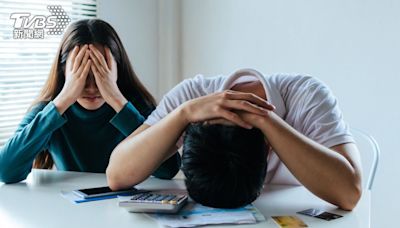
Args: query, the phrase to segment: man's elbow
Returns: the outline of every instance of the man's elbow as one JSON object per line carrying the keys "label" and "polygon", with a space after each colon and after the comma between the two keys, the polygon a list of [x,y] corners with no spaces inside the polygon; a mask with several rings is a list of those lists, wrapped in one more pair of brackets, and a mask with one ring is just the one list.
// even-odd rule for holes
{"label": "man's elbow", "polygon": [[109,186],[111,190],[115,191],[119,190],[124,189],[123,180],[120,179],[122,179],[118,173],[114,171],[109,167],[107,167],[106,172],[107,181],[108,185]]}
{"label": "man's elbow", "polygon": [[127,175],[127,172],[124,172],[121,170],[114,169],[109,166],[106,170],[107,183],[108,185],[113,191],[126,189],[130,188],[138,183],[140,183],[142,180],[132,174]]}
{"label": "man's elbow", "polygon": [[106,169],[106,173],[107,183],[110,189],[114,191],[120,190],[123,189],[122,185],[123,181],[121,176],[121,172],[116,165],[115,158],[115,152],[118,148],[119,144],[114,150],[110,158],[109,163]]}
{"label": "man's elbow", "polygon": [[350,211],[354,209],[359,201],[361,197],[362,193],[362,189],[360,185],[356,185],[347,193],[342,198],[338,204],[339,207],[344,210]]}

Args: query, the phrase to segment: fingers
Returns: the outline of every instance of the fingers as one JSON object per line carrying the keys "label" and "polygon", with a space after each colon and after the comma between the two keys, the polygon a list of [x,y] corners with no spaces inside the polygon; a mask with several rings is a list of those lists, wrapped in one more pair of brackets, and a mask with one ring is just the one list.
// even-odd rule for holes
{"label": "fingers", "polygon": [[220,97],[214,97],[213,99],[217,98],[216,102],[217,108],[214,110],[218,113],[217,116],[226,120],[227,121],[215,120],[208,120],[208,122],[215,123],[221,122],[222,123],[231,122],[242,127],[250,129],[253,127],[244,119],[236,112],[243,112],[251,114],[255,114],[260,116],[264,116],[268,115],[271,110],[275,108],[272,104],[255,95],[250,93],[246,93],[231,91],[224,91],[224,92],[216,95]]}
{"label": "fingers", "polygon": [[111,69],[108,66],[106,61],[104,57],[100,52],[94,45],[90,44],[91,56],[92,59],[97,59],[97,64],[99,71],[101,66],[102,67],[106,69]]}
{"label": "fingers", "polygon": [[267,115],[269,111],[269,110],[266,109],[262,107],[256,105],[248,101],[244,100],[227,100],[221,105],[224,107],[230,109],[240,110],[245,111],[256,114],[261,115]]}
{"label": "fingers", "polygon": [[204,124],[207,125],[219,124],[223,125],[232,126],[236,126],[236,124],[232,122],[222,118],[216,118],[218,119],[213,119],[205,121]]}
{"label": "fingers", "polygon": [[220,113],[221,116],[225,119],[235,124],[240,126],[241,127],[249,129],[252,129],[252,127],[251,125],[247,123],[243,120],[237,114],[230,111],[229,111],[222,109]]}
{"label": "fingers", "polygon": [[96,83],[97,82],[99,77],[101,77],[101,76],[97,67],[94,63],[91,65],[91,69],[95,78]]}
{"label": "fingers", "polygon": [[67,64],[66,62],[67,68],[67,69],[71,71],[73,68],[73,61],[75,58],[79,50],[79,46],[78,45],[74,47],[70,53],[67,59]]}
{"label": "fingers", "polygon": [[88,76],[89,70],[90,70],[92,65],[92,61],[89,59],[86,64],[84,68],[83,69],[82,74],[81,72],[82,79],[86,80],[87,74]]}
{"label": "fingers", "polygon": [[84,69],[86,66],[89,59],[90,54],[90,50],[87,49],[85,52],[85,54],[83,58],[80,66],[77,71],[77,75],[79,76],[83,73]]}
{"label": "fingers", "polygon": [[111,70],[114,62],[115,61],[110,50],[107,46],[104,46],[105,53],[106,59],[107,64],[109,69]]}
{"label": "fingers", "polygon": [[96,71],[98,74],[97,76],[101,77],[103,75],[107,75],[106,69],[103,67],[99,61],[99,59],[95,56],[93,52],[95,51],[91,51],[90,53],[90,57],[93,61],[93,67],[95,67]]}
{"label": "fingers", "polygon": [[246,93],[233,91],[225,91],[224,94],[225,97],[232,100],[245,100],[250,102],[254,104],[264,108],[272,111],[272,110],[276,109],[274,108],[276,107],[266,100],[263,99],[254,94],[250,93]]}
{"label": "fingers", "polygon": [[72,72],[76,72],[77,71],[81,64],[82,59],[84,56],[88,47],[88,46],[86,43],[84,46],[80,48],[79,52],[76,56],[73,63],[74,65],[73,67]]}

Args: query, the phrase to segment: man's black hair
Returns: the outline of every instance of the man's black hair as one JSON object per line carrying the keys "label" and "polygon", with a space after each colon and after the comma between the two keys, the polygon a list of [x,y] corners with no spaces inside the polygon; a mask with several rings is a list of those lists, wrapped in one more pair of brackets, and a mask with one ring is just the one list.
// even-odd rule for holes
{"label": "man's black hair", "polygon": [[259,129],[254,128],[250,130],[241,127],[216,124],[212,125],[204,125],[200,123],[191,124],[187,127],[184,140],[182,160],[182,170],[186,177],[185,183],[190,197],[197,202],[207,206],[221,208],[234,208],[246,205],[254,201],[258,196],[262,189],[266,171],[267,163],[268,147],[263,134]]}

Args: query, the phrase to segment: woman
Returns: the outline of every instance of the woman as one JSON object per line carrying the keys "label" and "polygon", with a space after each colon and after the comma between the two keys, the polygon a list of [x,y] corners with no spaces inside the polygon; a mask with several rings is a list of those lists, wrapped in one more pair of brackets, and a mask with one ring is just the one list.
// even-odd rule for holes
{"label": "woman", "polygon": [[[229,76],[221,76],[206,78],[200,75],[182,82],[166,94],[156,109],[135,132],[115,148],[106,171],[109,185],[114,190],[137,184],[149,176],[162,161],[174,155],[177,148],[182,145],[180,137],[191,123],[204,122],[211,124],[234,124],[247,129],[259,128],[273,150],[268,157],[268,170],[265,178],[267,183],[303,185],[318,197],[347,210],[353,209],[361,196],[361,173],[359,152],[350,133],[347,125],[344,121],[336,99],[327,87],[321,82],[309,76],[298,76],[284,75],[264,76],[256,70],[242,69]],[[183,171],[190,171],[191,181],[196,184],[196,189],[211,189],[210,181],[205,182],[199,179],[213,179],[205,172],[206,178],[193,172],[200,163],[204,169],[210,170],[210,162],[202,157],[190,158],[183,153]],[[197,143],[202,149],[201,142],[213,143],[216,139],[211,138]],[[202,137],[191,137],[192,141]],[[204,190],[197,194],[208,194]],[[211,155],[208,159],[216,159]],[[227,169],[221,167],[221,172]],[[192,176],[199,178],[193,180]],[[232,140],[232,144],[238,143]],[[200,161],[199,158],[207,162]]]}
{"label": "woman", "polygon": [[[57,169],[62,170],[88,172],[105,172],[111,153],[115,146],[136,129],[155,108],[155,100],[138,79],[131,66],[126,52],[115,30],[107,22],[97,19],[79,21],[70,25],[63,37],[48,78],[39,96],[33,103],[30,110],[21,122],[16,132],[3,147],[0,152],[0,181],[8,183],[18,182],[26,178],[32,167],[50,169],[55,165]],[[153,174],[161,178],[172,178],[178,170],[180,160],[178,155],[167,161]]]}

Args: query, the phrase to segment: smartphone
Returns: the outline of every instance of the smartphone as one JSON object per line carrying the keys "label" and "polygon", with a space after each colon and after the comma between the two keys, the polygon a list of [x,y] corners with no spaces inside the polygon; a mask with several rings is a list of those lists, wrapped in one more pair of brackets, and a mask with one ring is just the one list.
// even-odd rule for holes
{"label": "smartphone", "polygon": [[140,191],[135,188],[132,188],[123,190],[113,191],[108,187],[97,187],[95,188],[91,188],[74,190],[73,193],[83,198],[87,199],[97,197],[107,196],[125,194],[130,193],[134,193]]}

